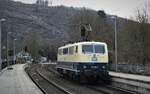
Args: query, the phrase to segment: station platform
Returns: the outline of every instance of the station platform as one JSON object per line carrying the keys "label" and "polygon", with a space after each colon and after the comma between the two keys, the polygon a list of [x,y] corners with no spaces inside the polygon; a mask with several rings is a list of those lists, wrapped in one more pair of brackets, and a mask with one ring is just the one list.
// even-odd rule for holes
{"label": "station platform", "polygon": [[0,94],[43,94],[40,90],[32,81],[28,76],[24,70],[24,65],[26,64],[15,64],[17,65],[13,65],[12,68],[14,69],[10,70],[5,69],[0,72]]}
{"label": "station platform", "polygon": [[121,78],[134,80],[139,81],[146,82],[150,83],[150,76],[146,76],[133,74],[122,73],[109,71],[109,75],[114,77],[118,77]]}

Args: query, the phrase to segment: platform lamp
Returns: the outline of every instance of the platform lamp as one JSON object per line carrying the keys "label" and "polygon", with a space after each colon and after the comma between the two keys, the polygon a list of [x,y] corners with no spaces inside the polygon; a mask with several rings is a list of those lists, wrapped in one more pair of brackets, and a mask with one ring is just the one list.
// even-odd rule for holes
{"label": "platform lamp", "polygon": [[117,43],[117,16],[112,16],[111,19],[114,19],[114,23],[115,31],[114,29],[115,33],[114,31],[115,35],[115,66],[116,64],[115,68],[116,66],[116,71],[118,71],[118,52],[117,48],[118,50]]}
{"label": "platform lamp", "polygon": [[3,18],[1,19],[0,20],[0,71],[2,68],[2,64],[1,51],[1,43],[2,45],[1,40],[2,36],[1,38],[2,26],[1,28],[2,22],[6,21],[7,20]]}
{"label": "platform lamp", "polygon": [[9,63],[9,38],[8,38],[11,33],[12,35],[12,32],[7,32],[7,69],[9,70],[13,69],[12,68]]}
{"label": "platform lamp", "polygon": [[13,61],[15,62],[13,62],[15,65],[16,57],[16,43],[17,39],[15,39],[17,38],[13,39]]}

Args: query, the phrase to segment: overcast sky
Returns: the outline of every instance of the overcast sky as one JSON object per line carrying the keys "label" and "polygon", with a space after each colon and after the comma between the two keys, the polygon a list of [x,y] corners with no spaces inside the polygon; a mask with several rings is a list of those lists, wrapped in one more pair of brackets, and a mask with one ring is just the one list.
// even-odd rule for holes
{"label": "overcast sky", "polygon": [[[110,14],[115,15],[126,18],[131,18],[129,17],[134,16],[137,8],[140,8],[144,6],[146,1],[149,1],[147,0],[48,0],[53,2],[53,5],[63,5],[67,6],[82,7],[86,7],[96,10],[103,10],[107,13]],[[35,0],[14,0],[17,1],[21,1],[25,3],[34,3],[37,1]]]}

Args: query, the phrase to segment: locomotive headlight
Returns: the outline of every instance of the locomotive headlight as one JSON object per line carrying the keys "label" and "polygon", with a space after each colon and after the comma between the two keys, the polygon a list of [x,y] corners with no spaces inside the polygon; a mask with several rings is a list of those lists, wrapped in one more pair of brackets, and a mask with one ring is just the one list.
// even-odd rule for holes
{"label": "locomotive headlight", "polygon": [[86,66],[85,64],[83,67],[84,69],[88,67]]}
{"label": "locomotive headlight", "polygon": [[101,67],[104,69],[107,67],[103,66]]}

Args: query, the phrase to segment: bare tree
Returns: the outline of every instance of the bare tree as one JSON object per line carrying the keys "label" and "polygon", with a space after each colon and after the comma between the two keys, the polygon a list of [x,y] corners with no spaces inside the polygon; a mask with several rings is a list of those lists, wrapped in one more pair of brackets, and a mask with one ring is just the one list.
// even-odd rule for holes
{"label": "bare tree", "polygon": [[40,39],[40,35],[38,33],[34,32],[31,32],[29,33],[25,36],[24,41],[25,46],[27,46],[29,52],[30,52],[34,59],[37,59],[35,58],[39,57],[39,52],[41,40]]}
{"label": "bare tree", "polygon": [[148,7],[143,7],[145,8],[139,9],[137,10],[136,17],[135,16],[136,20],[137,21],[132,21],[130,20],[127,22],[125,31],[122,34],[122,43],[125,45],[123,45],[121,50],[120,51],[121,55],[120,55],[122,59],[123,60],[127,62],[133,63],[146,64],[150,61],[150,51],[149,53],[150,47],[150,23],[149,25],[150,16]]}
{"label": "bare tree", "polygon": [[105,42],[110,46],[108,47],[112,47],[112,43],[113,31],[112,27],[108,24],[107,19],[103,18],[98,15],[96,11],[91,10],[84,8],[82,9],[80,9],[82,10],[78,12],[73,18],[72,23],[73,25],[71,27],[73,31],[70,31],[69,34],[71,37],[73,41],[77,41],[81,40],[80,31],[80,25],[85,24],[90,24],[92,28],[92,32],[89,33],[89,37],[88,40],[98,41]]}

